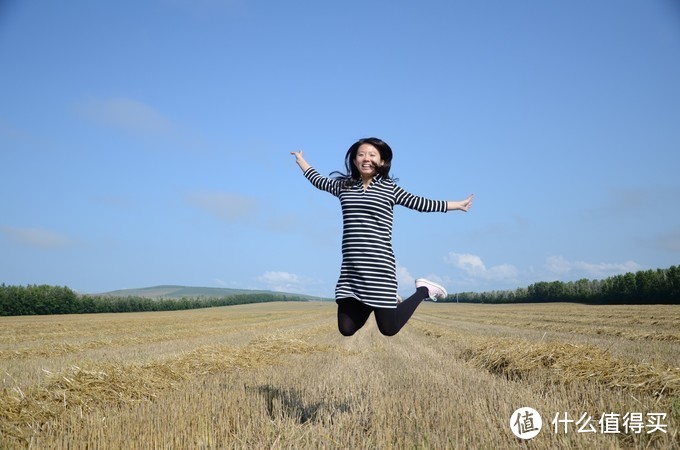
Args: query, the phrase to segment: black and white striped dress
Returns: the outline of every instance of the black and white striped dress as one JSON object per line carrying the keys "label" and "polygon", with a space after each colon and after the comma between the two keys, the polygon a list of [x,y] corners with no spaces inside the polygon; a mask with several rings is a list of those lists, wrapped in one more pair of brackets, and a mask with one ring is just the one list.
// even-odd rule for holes
{"label": "black and white striped dress", "polygon": [[342,259],[341,273],[335,289],[336,301],[345,298],[352,297],[370,306],[380,308],[396,308],[397,304],[396,296],[397,292],[396,267],[392,243],[393,208],[395,204],[422,212],[446,212],[447,201],[430,200],[410,194],[395,184],[392,180],[376,175],[365,191],[361,180],[347,189],[342,181],[321,176],[316,170],[311,167],[304,172],[305,177],[317,188],[326,191],[339,198],[341,204],[343,220]]}

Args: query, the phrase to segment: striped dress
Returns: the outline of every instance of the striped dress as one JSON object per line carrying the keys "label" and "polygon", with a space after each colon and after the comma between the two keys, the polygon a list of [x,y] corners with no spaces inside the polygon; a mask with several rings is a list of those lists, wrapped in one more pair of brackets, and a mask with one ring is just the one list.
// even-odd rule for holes
{"label": "striped dress", "polygon": [[427,199],[410,194],[395,184],[392,180],[376,175],[365,191],[360,180],[349,188],[343,187],[345,182],[321,176],[315,169],[310,167],[303,174],[318,189],[326,191],[339,198],[341,204],[343,220],[342,255],[342,263],[340,275],[335,292],[336,301],[345,298],[352,297],[371,307],[382,308],[397,308],[397,291],[396,267],[392,244],[393,206],[400,205],[422,212],[446,212],[447,202]]}

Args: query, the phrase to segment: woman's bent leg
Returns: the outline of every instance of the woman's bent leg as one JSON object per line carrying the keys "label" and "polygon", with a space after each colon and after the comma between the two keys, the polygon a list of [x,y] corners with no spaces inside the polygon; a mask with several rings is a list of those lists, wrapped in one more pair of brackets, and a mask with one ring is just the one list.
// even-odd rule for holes
{"label": "woman's bent leg", "polygon": [[373,309],[359,301],[353,298],[345,298],[337,301],[338,305],[338,329],[343,336],[351,336],[357,332],[366,322]]}
{"label": "woman's bent leg", "polygon": [[376,322],[381,333],[386,336],[392,336],[398,333],[401,329],[408,321],[422,301],[430,295],[426,287],[419,287],[412,296],[398,304],[397,308],[387,309],[375,309]]}

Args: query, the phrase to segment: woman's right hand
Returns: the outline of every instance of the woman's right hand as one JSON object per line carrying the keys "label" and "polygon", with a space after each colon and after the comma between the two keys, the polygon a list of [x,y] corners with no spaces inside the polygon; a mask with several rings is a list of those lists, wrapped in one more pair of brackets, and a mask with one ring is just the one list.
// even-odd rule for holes
{"label": "woman's right hand", "polygon": [[293,151],[289,153],[295,156],[296,162],[304,173],[310,166],[306,161],[303,156],[303,153],[301,149],[297,152]]}
{"label": "woman's right hand", "polygon": [[302,150],[300,150],[297,152],[293,151],[292,150],[291,155],[295,155],[296,159],[296,162],[300,161],[300,159],[303,159],[303,154]]}

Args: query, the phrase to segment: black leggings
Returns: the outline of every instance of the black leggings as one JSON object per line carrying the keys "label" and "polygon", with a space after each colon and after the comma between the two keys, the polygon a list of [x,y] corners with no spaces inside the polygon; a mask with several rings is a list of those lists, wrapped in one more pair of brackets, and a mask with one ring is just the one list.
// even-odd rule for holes
{"label": "black leggings", "polygon": [[398,333],[410,318],[416,309],[424,299],[428,297],[430,291],[425,287],[419,287],[412,296],[398,304],[396,308],[377,308],[369,306],[353,298],[345,298],[337,300],[338,306],[338,327],[341,334],[345,336],[351,336],[365,324],[371,312],[374,312],[377,325],[381,333],[386,336],[392,336]]}

